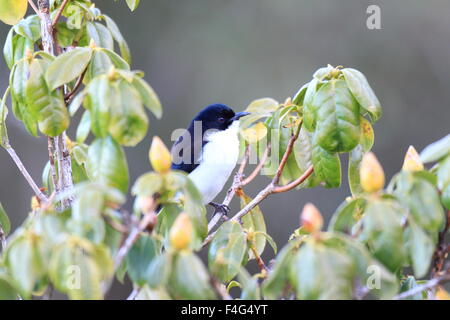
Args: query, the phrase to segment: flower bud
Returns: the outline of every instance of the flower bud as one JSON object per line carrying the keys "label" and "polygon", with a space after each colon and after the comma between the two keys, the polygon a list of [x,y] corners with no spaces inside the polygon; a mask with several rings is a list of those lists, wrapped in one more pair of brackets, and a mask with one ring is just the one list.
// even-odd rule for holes
{"label": "flower bud", "polygon": [[303,227],[304,230],[310,233],[314,233],[320,231],[323,225],[323,219],[321,214],[317,207],[311,203],[307,203],[304,207],[301,214],[300,219],[300,223]]}
{"label": "flower bud", "polygon": [[405,156],[403,165],[402,170],[409,171],[420,171],[424,169],[424,166],[417,151],[416,150],[413,146],[409,146],[409,147]]}
{"label": "flower bud", "polygon": [[171,166],[171,155],[169,151],[162,141],[157,135],[153,139],[151,147],[149,151],[149,158],[152,166],[156,172],[161,173],[166,173],[170,170]]}
{"label": "flower bud", "polygon": [[171,246],[177,250],[187,249],[192,241],[193,231],[193,226],[187,213],[182,212],[178,216],[171,227],[169,235],[170,241]]}
{"label": "flower bud", "polygon": [[385,180],[384,173],[383,169],[375,156],[372,152],[368,152],[370,153],[365,154],[362,160],[360,168],[360,183],[364,191],[371,193],[376,192],[380,190],[384,187]]}

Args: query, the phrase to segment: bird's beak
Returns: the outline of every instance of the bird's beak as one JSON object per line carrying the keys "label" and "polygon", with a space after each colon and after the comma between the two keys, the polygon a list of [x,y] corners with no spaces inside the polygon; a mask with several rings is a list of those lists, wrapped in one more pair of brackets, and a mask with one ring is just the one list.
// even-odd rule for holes
{"label": "bird's beak", "polygon": [[237,113],[236,113],[234,117],[231,118],[231,121],[235,121],[240,119],[242,117],[246,116],[250,114],[249,112],[239,112]]}

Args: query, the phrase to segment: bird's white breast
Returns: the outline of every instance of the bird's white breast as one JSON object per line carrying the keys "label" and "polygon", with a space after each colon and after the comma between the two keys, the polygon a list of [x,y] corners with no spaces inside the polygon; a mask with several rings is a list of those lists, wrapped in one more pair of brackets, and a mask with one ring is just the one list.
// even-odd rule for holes
{"label": "bird's white breast", "polygon": [[238,137],[239,121],[234,121],[229,128],[223,131],[217,131],[208,135],[207,136],[208,143],[204,146],[199,166],[188,175],[199,190],[203,197],[203,203],[206,204],[212,201],[223,188],[230,176],[238,160],[239,154],[239,141]]}

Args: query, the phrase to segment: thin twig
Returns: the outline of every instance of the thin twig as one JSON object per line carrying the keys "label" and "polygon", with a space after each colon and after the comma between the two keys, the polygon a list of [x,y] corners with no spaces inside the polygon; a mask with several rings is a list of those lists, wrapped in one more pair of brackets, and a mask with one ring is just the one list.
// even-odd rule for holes
{"label": "thin twig", "polygon": [[251,246],[251,249],[254,255],[261,272],[263,275],[267,275],[268,270],[263,260],[256,250],[255,246]]}
{"label": "thin twig", "polygon": [[47,198],[36,184],[33,179],[30,175],[20,159],[13,148],[9,145],[6,145],[5,148],[20,171],[28,183],[29,184],[40,201],[45,202],[48,200]]}
{"label": "thin twig", "polygon": [[55,26],[60,18],[64,9],[70,0],[64,0],[64,1],[61,5],[52,23],[52,27],[56,27]]}
{"label": "thin twig", "polygon": [[293,181],[287,184],[282,186],[278,186],[274,188],[273,193],[280,193],[289,191],[293,189],[302,183],[312,174],[314,170],[312,164],[311,166],[306,169],[306,170],[300,177]]}
{"label": "thin twig", "polygon": [[40,17],[41,15],[38,8],[37,8],[35,4],[32,0],[28,0],[28,2],[37,15]]}
{"label": "thin twig", "polygon": [[405,292],[403,292],[394,297],[393,299],[396,300],[404,299],[408,297],[413,296],[422,292],[425,290],[432,289],[443,283],[450,281],[450,273],[448,272],[438,277],[436,277],[430,280],[423,284],[417,286]]}
{"label": "thin twig", "polygon": [[210,281],[214,289],[219,296],[224,300],[233,300],[229,293],[227,291],[225,286],[214,278],[211,278]]}

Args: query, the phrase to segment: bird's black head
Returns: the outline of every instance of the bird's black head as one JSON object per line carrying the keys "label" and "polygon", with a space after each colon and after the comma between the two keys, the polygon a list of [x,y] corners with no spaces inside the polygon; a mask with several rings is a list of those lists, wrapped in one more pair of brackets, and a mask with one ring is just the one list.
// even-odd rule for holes
{"label": "bird's black head", "polygon": [[210,129],[225,130],[235,121],[244,116],[250,114],[247,112],[242,112],[236,113],[229,107],[223,104],[213,104],[208,106],[201,111],[197,115],[192,121],[201,121],[202,125],[203,131]]}

